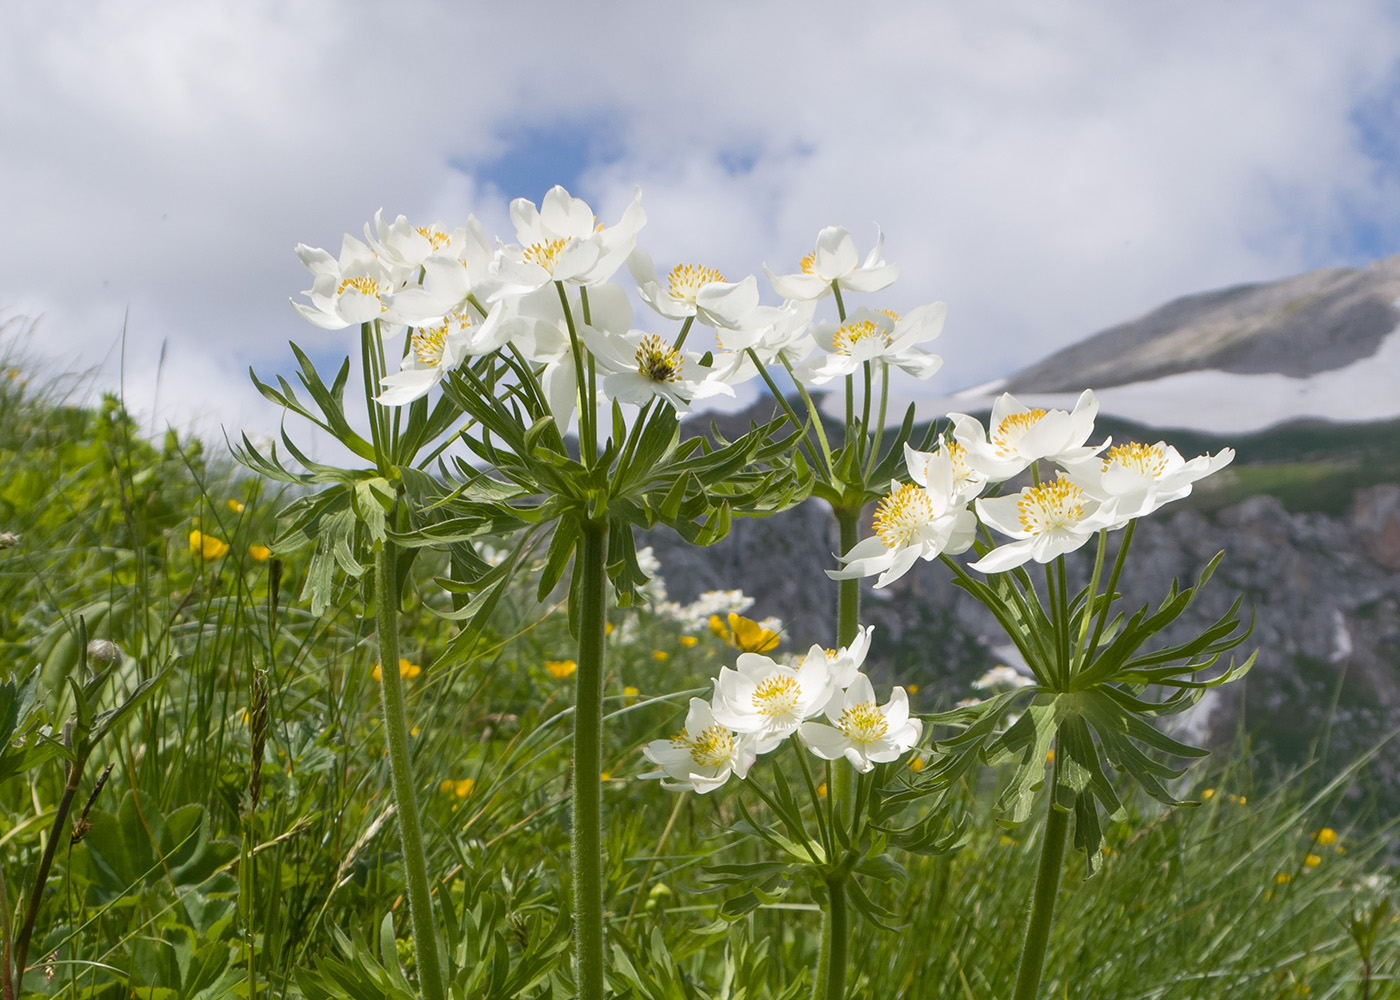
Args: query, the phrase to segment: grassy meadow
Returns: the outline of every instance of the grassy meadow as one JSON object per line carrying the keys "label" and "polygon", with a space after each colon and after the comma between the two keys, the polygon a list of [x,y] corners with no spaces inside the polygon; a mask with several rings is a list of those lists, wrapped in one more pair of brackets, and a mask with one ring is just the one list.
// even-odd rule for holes
{"label": "grassy meadow", "polygon": [[[415,976],[364,586],[349,586],[320,618],[301,597],[309,553],[271,550],[285,494],[230,462],[221,443],[146,437],[116,399],[77,407],[19,362],[0,365],[0,531],[15,536],[0,552],[0,723],[12,716],[0,780],[0,869],[6,946],[28,945],[18,994],[79,998],[413,997]],[[1252,768],[1243,736],[1239,748],[1201,763],[1183,780],[1200,807],[1171,809],[1133,797],[1128,823],[1108,826],[1105,870],[1086,881],[1081,857],[1069,855],[1043,986],[1044,995],[1119,1000],[1400,997],[1400,925],[1395,919],[1394,830],[1373,817],[1345,825],[1334,817],[1347,785],[1364,784],[1364,760],[1329,783]],[[409,566],[401,633],[413,757],[441,931],[458,998],[571,997],[569,947],[570,640],[564,592],[538,603],[533,579],[521,579],[469,656],[444,655],[455,629],[453,595],[436,582],[447,570],[426,550]],[[610,611],[605,800],[607,904],[612,988],[619,997],[751,999],[807,996],[819,937],[818,914],[806,886],[795,884],[733,921],[707,865],[761,861],[762,845],[736,828],[765,806],[736,781],[710,795],[675,794],[637,776],[650,769],[639,747],[677,729],[688,698],[734,653],[707,627],[654,604]],[[1004,830],[991,815],[999,775],[986,770],[961,788],[962,845],[950,854],[900,857],[904,872],[875,891],[890,927],[858,918],[850,944],[850,996],[996,1000],[1013,978],[1036,861],[1040,809],[1026,825]],[[124,706],[73,775],[63,756],[23,752],[62,739],[83,691],[89,714]]]}

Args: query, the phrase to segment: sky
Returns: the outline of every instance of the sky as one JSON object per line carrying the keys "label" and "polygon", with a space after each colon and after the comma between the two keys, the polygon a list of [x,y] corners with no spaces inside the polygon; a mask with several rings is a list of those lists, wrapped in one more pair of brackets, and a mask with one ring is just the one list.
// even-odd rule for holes
{"label": "sky", "polygon": [[0,180],[8,239],[0,242],[0,346],[16,345],[49,372],[87,372],[92,389],[116,388],[153,428],[271,432],[281,414],[250,387],[249,366],[264,376],[291,369],[290,339],[329,365],[356,342],[305,324],[287,301],[311,284],[292,248],[299,242],[338,250],[342,232],[359,233],[376,210],[457,226],[471,213],[508,241],[507,202],[562,183],[612,223],[640,184],[649,221],[639,241],[664,270],[683,260],[717,267],[729,277],[793,270],[824,225],[845,225],[868,250],[879,225],[902,276],[881,304],[903,311],[933,299],[948,302],[948,323],[935,348],[946,361],[928,392],[943,395],[1015,371],[1057,349],[1182,294],[1336,265],[1356,265],[1400,251],[1400,12],[1381,0],[1180,2],[787,2],[461,4],[450,2],[56,0],[0,7]]}

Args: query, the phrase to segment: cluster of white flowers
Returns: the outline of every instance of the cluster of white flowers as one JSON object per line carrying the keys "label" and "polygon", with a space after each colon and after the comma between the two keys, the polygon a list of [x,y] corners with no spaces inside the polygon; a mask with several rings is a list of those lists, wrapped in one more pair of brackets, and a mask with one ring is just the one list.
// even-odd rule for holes
{"label": "cluster of white flowers", "polygon": [[[1189,495],[1194,482],[1224,467],[1235,457],[1232,448],[1186,460],[1166,442],[1087,445],[1099,407],[1092,391],[1085,390],[1071,412],[1026,407],[1007,392],[994,402],[988,428],[967,414],[950,414],[952,433],[934,452],[920,452],[906,445],[906,464],[911,483],[891,483],[891,492],[880,502],[874,517],[875,534],[855,545],[843,559],[844,567],[828,574],[840,580],[879,574],[875,587],[883,587],[906,573],[918,560],[965,553],[975,542],[978,522],[1009,538],[969,566],[986,574],[1008,571],[1032,559],[1042,564],[1076,549],[1100,531],[1118,529],[1168,503]],[[1006,481],[1042,461],[1060,466],[1056,476],[1008,495],[979,499],[988,487]]]}
{"label": "cluster of white flowers", "polygon": [[[891,365],[924,378],[934,373],[942,362],[916,345],[941,333],[944,304],[919,307],[906,316],[859,309],[843,322],[813,324],[817,301],[834,291],[878,292],[896,280],[898,268],[881,257],[882,238],[862,262],[849,232],[836,226],[824,229],[794,275],[767,274],[782,305],[762,305],[755,276],[731,283],[713,268],[683,262],[660,278],[650,257],[635,244],[646,218],[638,191],[616,225],[602,226],[589,206],[556,185],[538,206],[522,198],[510,204],[515,241],[492,241],[474,216],[462,227],[414,226],[402,215],[390,223],[378,212],[362,240],[346,234],[338,257],[300,244],[296,251],[314,278],[305,303],[293,303],[306,319],[327,330],[378,320],[381,335],[411,345],[399,372],[385,376],[379,402],[397,407],[426,395],[459,363],[508,347],[534,364],[551,413],[561,430],[568,426],[581,397],[574,351],[585,348],[602,383],[595,390],[600,410],[615,401],[640,405],[661,398],[683,413],[696,399],[733,394],[735,385],[759,374],[753,359],[764,365],[784,364],[798,380],[817,385],[873,362],[881,378]],[[683,349],[683,340],[636,328],[627,291],[609,281],[626,264],[641,299],[663,319],[711,327],[717,350],[704,353]]]}
{"label": "cluster of white flowers", "polygon": [[772,751],[793,736],[813,754],[825,760],[847,759],[861,773],[871,770],[876,763],[894,761],[916,745],[922,734],[922,721],[910,716],[906,690],[896,686],[884,705],[878,705],[870,680],[861,671],[870,642],[872,627],[866,626],[850,646],[832,652],[815,644],[799,662],[790,666],[758,653],[741,653],[734,667],[722,667],[710,701],[692,697],[684,727],[670,738],[650,742],[642,752],[660,769],[642,776],[662,779],[664,787],[708,792],[722,785],[732,774],[743,780],[758,756]]}
{"label": "cluster of white flowers", "polygon": [[740,590],[713,590],[701,593],[694,601],[684,605],[669,601],[660,602],[654,606],[654,612],[676,622],[684,633],[696,634],[709,630],[711,619],[717,617],[724,622],[730,614],[741,614],[755,603],[755,599]]}

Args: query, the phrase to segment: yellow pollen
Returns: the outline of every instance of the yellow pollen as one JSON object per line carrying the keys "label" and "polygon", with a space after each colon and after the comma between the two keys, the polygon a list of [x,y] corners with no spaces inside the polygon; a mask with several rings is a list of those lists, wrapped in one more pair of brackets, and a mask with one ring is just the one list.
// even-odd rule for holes
{"label": "yellow pollen", "polygon": [[431,246],[434,251],[441,249],[450,242],[450,237],[435,226],[433,227],[416,227],[415,231],[429,241]]}
{"label": "yellow pollen", "polygon": [[932,520],[933,512],[929,497],[922,487],[908,482],[881,500],[873,517],[874,531],[888,549],[900,548],[913,542],[920,530]]}
{"label": "yellow pollen", "polygon": [[1145,445],[1135,442],[1112,447],[1106,452],[1104,460],[1104,471],[1116,463],[1132,470],[1149,479],[1157,479],[1165,469],[1167,459],[1163,450],[1155,445]]}
{"label": "yellow pollen", "polygon": [[834,339],[836,349],[841,353],[849,355],[857,343],[867,340],[878,340],[884,346],[888,346],[890,342],[889,334],[876,322],[869,320],[864,320],[845,324],[837,330]]}
{"label": "yellow pollen", "polygon": [[441,364],[447,337],[447,326],[445,323],[439,326],[414,332],[411,339],[413,354],[420,364],[435,367]]}
{"label": "yellow pollen", "polygon": [[893,310],[887,309],[880,309],[879,312],[884,315],[890,318],[893,322],[897,324],[901,322],[902,318],[900,314]]}
{"label": "yellow pollen", "polygon": [[680,351],[666,345],[656,334],[645,334],[635,354],[639,373],[652,381],[660,383],[677,382],[681,381],[682,357]]}
{"label": "yellow pollen", "polygon": [[671,742],[675,747],[688,749],[696,765],[712,767],[723,765],[732,757],[734,746],[733,734],[720,725],[711,725],[693,740],[685,730],[679,731],[673,736]]}
{"label": "yellow pollen", "polygon": [[847,739],[854,743],[869,744],[884,738],[888,730],[887,722],[873,702],[865,702],[846,708],[839,719],[837,724]]}
{"label": "yellow pollen", "polygon": [[[346,293],[347,288],[351,288],[366,296],[378,298],[380,294],[380,288],[375,280],[367,276],[361,276],[344,279],[340,284],[337,291],[338,295]],[[381,311],[386,308],[381,303]]]}
{"label": "yellow pollen", "polygon": [[1083,505],[1088,496],[1070,480],[1061,475],[1055,481],[1023,489],[1017,504],[1020,524],[1025,531],[1038,536],[1076,523],[1083,517]]}
{"label": "yellow pollen", "polygon": [[1043,409],[1032,409],[1019,413],[1011,414],[1002,420],[992,435],[992,443],[996,446],[999,456],[1010,457],[1014,454],[1016,447],[1027,432],[1045,416],[1047,411]]}
{"label": "yellow pollen", "polygon": [[803,274],[811,274],[815,273],[815,252],[813,251],[801,258],[800,263],[800,269]]}
{"label": "yellow pollen", "polygon": [[761,714],[773,717],[792,713],[795,709],[800,691],[800,687],[796,679],[790,676],[773,676],[764,680],[756,687],[753,697],[753,705]]}
{"label": "yellow pollen", "polygon": [[714,269],[691,264],[681,264],[674,267],[668,274],[668,292],[672,299],[694,305],[697,292],[706,284],[725,281],[724,276]]}
{"label": "yellow pollen", "polygon": [[961,481],[967,479],[971,474],[971,470],[967,463],[966,458],[967,453],[966,448],[956,441],[950,438],[944,442],[943,447],[950,458],[951,467],[955,479]]}
{"label": "yellow pollen", "polygon": [[565,248],[567,241],[563,239],[557,239],[542,243],[532,244],[523,251],[523,256],[526,261],[535,263],[543,268],[552,275],[559,258]]}

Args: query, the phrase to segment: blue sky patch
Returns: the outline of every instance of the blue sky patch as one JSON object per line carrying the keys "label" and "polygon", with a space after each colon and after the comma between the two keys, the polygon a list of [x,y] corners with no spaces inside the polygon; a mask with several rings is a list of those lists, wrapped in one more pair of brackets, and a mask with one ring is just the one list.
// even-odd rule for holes
{"label": "blue sky patch", "polygon": [[495,186],[509,199],[523,197],[538,203],[550,187],[559,183],[578,196],[581,179],[591,168],[618,159],[623,152],[622,119],[605,116],[589,116],[588,118],[515,128],[505,132],[506,152],[490,161],[470,164],[457,160],[451,165]]}

